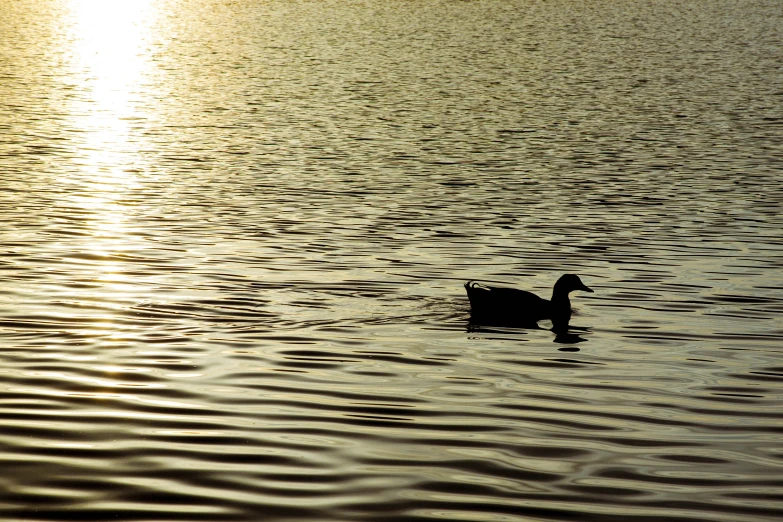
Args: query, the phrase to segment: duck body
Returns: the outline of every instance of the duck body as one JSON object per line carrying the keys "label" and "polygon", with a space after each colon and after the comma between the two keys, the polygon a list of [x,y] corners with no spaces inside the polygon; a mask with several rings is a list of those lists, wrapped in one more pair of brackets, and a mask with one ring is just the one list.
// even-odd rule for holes
{"label": "duck body", "polygon": [[569,297],[571,291],[578,290],[592,293],[593,291],[581,282],[578,276],[571,274],[565,274],[558,279],[554,286],[551,300],[544,299],[530,292],[511,288],[496,287],[484,285],[471,281],[464,285],[471,305],[471,317],[473,321],[489,324],[505,324],[532,325],[543,319],[550,319],[556,327],[568,324],[572,312]]}

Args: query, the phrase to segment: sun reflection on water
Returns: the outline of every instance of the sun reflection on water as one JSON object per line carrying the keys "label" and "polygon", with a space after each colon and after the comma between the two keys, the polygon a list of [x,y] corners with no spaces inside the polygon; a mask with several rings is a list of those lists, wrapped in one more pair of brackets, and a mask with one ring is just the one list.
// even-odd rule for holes
{"label": "sun reflection on water", "polygon": [[154,11],[153,0],[136,0],[132,2],[121,2],[97,0],[71,0],[74,32],[74,55],[80,68],[90,83],[94,109],[86,112],[86,116],[102,116],[96,120],[111,128],[120,119],[131,116],[133,112],[132,100],[142,80],[149,61],[146,45],[149,40]]}
{"label": "sun reflection on water", "polygon": [[73,41],[74,66],[88,92],[72,109],[75,127],[85,133],[82,150],[84,167],[95,176],[92,181],[110,186],[127,179],[139,162],[131,131],[131,122],[143,118],[137,112],[140,91],[150,63],[148,46],[153,18],[152,0],[137,0],[133,2],[121,2],[93,0],[71,0],[74,36]]}
{"label": "sun reflection on water", "polygon": [[[87,233],[81,239],[78,253],[87,263],[80,265],[95,285],[95,295],[82,295],[87,300],[99,299],[108,292],[115,296],[119,293],[132,300],[133,285],[124,256],[138,249],[138,238],[134,238],[134,225],[128,201],[140,187],[139,176],[146,170],[140,129],[145,119],[144,113],[149,104],[142,98],[152,66],[151,38],[155,17],[155,0],[135,0],[131,2],[98,0],[66,0],[69,10],[67,23],[71,30],[69,57],[70,80],[79,85],[79,95],[72,98],[68,111],[75,144],[74,151],[77,170],[63,175],[61,181],[70,187],[65,196],[67,203],[74,213],[83,217]],[[119,334],[112,312],[96,313],[89,333],[111,338]]]}
{"label": "sun reflection on water", "polygon": [[74,181],[80,185],[81,201],[74,201],[82,206],[88,207],[101,217],[96,223],[95,236],[113,235],[122,224],[122,209],[112,204],[135,185],[135,174],[140,171],[139,142],[134,137],[132,122],[144,119],[139,112],[140,95],[150,64],[148,45],[154,16],[153,0],[136,0],[129,2],[94,0],[69,0],[73,30],[72,69],[82,84],[83,96],[77,98],[70,111],[73,127],[81,136],[78,153],[81,173]]}

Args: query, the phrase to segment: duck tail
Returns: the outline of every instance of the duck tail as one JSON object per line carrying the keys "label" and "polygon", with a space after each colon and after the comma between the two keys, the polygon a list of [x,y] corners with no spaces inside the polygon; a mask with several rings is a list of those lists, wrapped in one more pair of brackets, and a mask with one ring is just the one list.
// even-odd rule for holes
{"label": "duck tail", "polygon": [[464,286],[469,302],[471,306],[472,309],[473,305],[473,298],[471,290],[472,290],[472,285],[473,285],[477,284],[473,281],[469,281],[464,284]]}

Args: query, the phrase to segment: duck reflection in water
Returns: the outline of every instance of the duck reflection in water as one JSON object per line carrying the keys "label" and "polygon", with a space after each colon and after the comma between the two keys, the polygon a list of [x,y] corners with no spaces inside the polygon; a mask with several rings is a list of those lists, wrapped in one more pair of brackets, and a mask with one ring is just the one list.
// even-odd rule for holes
{"label": "duck reflection in water", "polygon": [[[545,319],[551,320],[553,325],[552,331],[556,334],[555,342],[569,344],[581,342],[585,339],[575,334],[569,333],[569,324],[572,312],[569,296],[570,292],[577,290],[593,293],[575,274],[565,274],[555,283],[551,299],[547,300],[527,291],[510,288],[495,287],[484,285],[471,281],[464,285],[471,305],[471,324],[474,330],[476,326],[503,326],[539,329],[538,321]],[[586,328],[572,327],[572,329],[584,331]]]}

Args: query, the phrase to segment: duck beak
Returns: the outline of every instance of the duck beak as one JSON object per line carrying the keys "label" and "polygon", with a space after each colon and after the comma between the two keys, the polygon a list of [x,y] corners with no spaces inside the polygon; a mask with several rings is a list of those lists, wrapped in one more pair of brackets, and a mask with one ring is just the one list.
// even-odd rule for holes
{"label": "duck beak", "polygon": [[578,289],[589,293],[594,293],[594,291],[588,287],[586,285],[582,284],[581,288]]}

